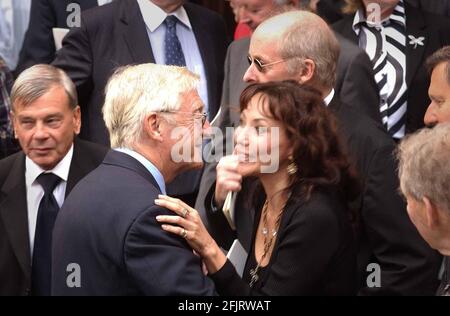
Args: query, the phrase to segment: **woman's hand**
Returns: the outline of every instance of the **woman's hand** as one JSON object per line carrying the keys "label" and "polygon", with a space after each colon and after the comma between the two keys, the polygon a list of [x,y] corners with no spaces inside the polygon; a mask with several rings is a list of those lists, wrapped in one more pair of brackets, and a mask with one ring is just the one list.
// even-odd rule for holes
{"label": "woman's hand", "polygon": [[162,229],[166,231],[184,237],[193,250],[202,257],[209,272],[213,273],[220,269],[225,264],[226,260],[225,256],[218,246],[215,241],[210,235],[204,225],[197,211],[178,199],[163,195],[159,195],[155,202],[156,205],[164,207],[176,213],[176,216],[166,215],[157,215],[156,220],[162,224]]}
{"label": "woman's hand", "polygon": [[226,198],[228,192],[237,192],[241,190],[242,178],[241,174],[239,172],[239,157],[236,155],[229,155],[221,158],[216,168],[217,173],[216,180],[215,195],[214,193],[215,201],[216,205],[223,205]]}

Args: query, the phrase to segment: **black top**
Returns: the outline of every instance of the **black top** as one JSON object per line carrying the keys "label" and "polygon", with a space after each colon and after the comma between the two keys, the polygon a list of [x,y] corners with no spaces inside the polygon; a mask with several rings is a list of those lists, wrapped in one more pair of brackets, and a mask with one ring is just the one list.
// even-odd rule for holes
{"label": "black top", "polygon": [[[274,247],[268,264],[259,274],[259,279],[251,289],[249,285],[250,277],[250,270],[256,267],[253,245],[245,267],[243,280],[239,277],[229,260],[220,270],[210,276],[214,281],[219,295],[352,295],[356,293],[356,257],[353,233],[344,204],[332,192],[315,191],[307,202],[290,199],[282,216]],[[254,244],[256,232],[261,214],[261,208],[257,209],[253,226],[252,245]]]}

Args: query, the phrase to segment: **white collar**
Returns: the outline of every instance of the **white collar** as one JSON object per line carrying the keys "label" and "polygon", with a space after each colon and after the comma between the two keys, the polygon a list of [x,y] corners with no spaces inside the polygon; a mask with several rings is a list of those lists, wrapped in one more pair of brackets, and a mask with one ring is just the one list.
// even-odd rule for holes
{"label": "white collar", "polygon": [[333,88],[326,98],[324,100],[325,105],[328,106],[331,102],[335,94],[335,92],[334,88]]}
{"label": "white collar", "polygon": [[147,0],[137,0],[140,8],[141,13],[143,17],[144,21],[150,32],[154,32],[164,21],[168,15],[173,15],[177,17],[179,21],[181,21],[183,25],[190,29],[192,29],[191,23],[190,23],[188,15],[183,6],[181,6],[175,11],[168,14],[163,10],[151,1]]}
{"label": "white collar", "polygon": [[56,175],[62,179],[62,180],[67,182],[68,176],[73,155],[73,143],[71,147],[65,156],[53,169],[49,170],[45,170],[32,161],[27,155],[26,160],[25,171],[26,177],[26,184],[29,185],[33,184],[38,176],[44,172],[48,173],[52,173]]}

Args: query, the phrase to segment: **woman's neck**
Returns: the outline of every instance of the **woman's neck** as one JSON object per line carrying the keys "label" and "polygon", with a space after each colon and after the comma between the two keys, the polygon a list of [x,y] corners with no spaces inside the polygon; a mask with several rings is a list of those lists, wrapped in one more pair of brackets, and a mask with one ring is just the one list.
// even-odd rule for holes
{"label": "woman's neck", "polygon": [[266,198],[269,204],[269,210],[278,210],[287,202],[288,196],[288,191],[286,190],[290,184],[289,174],[287,172],[286,168],[280,168],[278,172],[274,173],[260,174],[259,178],[266,194]]}

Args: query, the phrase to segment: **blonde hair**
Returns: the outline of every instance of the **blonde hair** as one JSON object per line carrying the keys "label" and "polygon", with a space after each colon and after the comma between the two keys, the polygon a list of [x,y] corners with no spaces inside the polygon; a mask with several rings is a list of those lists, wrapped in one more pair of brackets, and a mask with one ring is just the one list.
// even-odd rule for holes
{"label": "blonde hair", "polygon": [[175,111],[179,109],[181,105],[179,101],[181,94],[189,92],[197,88],[200,78],[183,67],[170,66],[153,64],[149,64],[121,67],[114,73],[107,84],[105,102],[102,110],[105,123],[109,133],[112,147],[121,147],[132,148],[133,144],[141,139],[143,124],[145,118],[149,113],[154,112]]}
{"label": "blonde hair", "polygon": [[407,136],[401,143],[397,151],[397,157],[399,161],[399,171],[400,187],[403,194],[411,197],[418,201],[425,197],[445,211],[450,212],[450,196],[448,192],[450,185],[450,167],[448,160],[450,149],[450,123],[441,123],[431,129],[425,128],[414,134]]}
{"label": "blonde hair", "polygon": [[11,103],[13,112],[15,111],[16,103],[20,102],[23,106],[27,106],[42,96],[55,86],[63,87],[68,98],[68,103],[70,108],[73,109],[78,105],[78,101],[76,89],[74,84],[72,81],[64,71],[51,65],[43,64],[37,64],[23,71],[15,81],[11,93]]}

